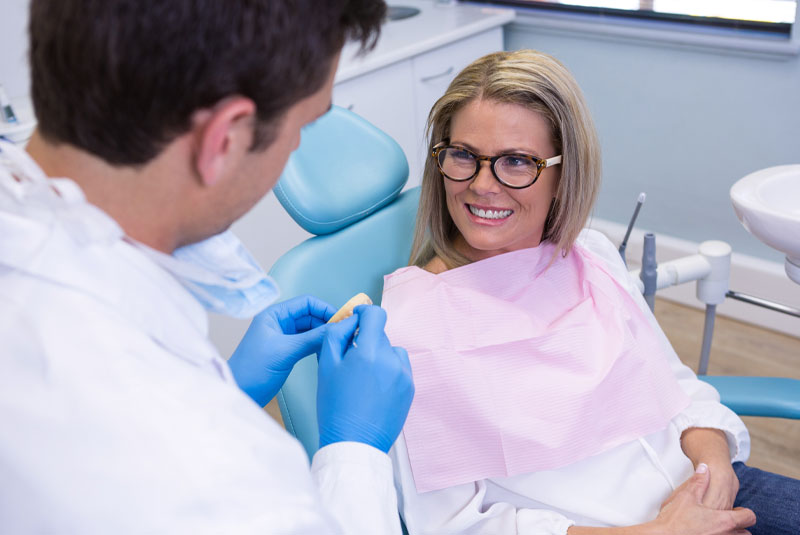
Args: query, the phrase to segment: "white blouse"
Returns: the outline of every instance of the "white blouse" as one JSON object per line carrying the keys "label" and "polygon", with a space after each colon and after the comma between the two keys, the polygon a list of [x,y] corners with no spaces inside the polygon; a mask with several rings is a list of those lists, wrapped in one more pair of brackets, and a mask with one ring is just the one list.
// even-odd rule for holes
{"label": "white blouse", "polygon": [[723,430],[727,436],[732,462],[747,460],[750,448],[749,434],[740,418],[719,402],[719,395],[713,387],[699,380],[693,372],[681,362],[661,330],[614,246],[605,236],[594,230],[583,230],[578,239],[579,243],[605,261],[609,271],[630,294],[651,322],[663,344],[670,366],[682,388],[692,400],[691,404],[674,418],[665,429],[555,470],[549,470],[503,478],[493,478],[419,494],[415,488],[403,435],[391,450],[402,515],[410,535],[479,534],[494,535],[533,534],[564,535],[570,526],[627,526],[651,521],[657,516],[662,502],[693,473],[693,466],[681,449],[680,436],[689,427],[703,427]]}

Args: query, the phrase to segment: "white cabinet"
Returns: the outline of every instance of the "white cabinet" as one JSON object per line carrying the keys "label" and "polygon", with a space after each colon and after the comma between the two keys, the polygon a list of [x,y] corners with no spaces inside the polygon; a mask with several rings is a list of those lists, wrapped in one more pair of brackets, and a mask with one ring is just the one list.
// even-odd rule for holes
{"label": "white cabinet", "polygon": [[395,139],[403,148],[409,161],[409,168],[412,166],[410,147],[414,147],[418,134],[414,120],[414,85],[412,65],[410,60],[401,61],[337,84],[333,87],[333,103],[360,115]]}
{"label": "white cabinet", "polygon": [[[417,153],[420,157],[427,157],[425,153],[427,148],[425,127],[428,115],[435,102],[442,96],[452,80],[459,72],[473,61],[491,52],[503,50],[502,28],[498,27],[493,29],[458,41],[412,58],[414,78],[415,117],[418,142]],[[420,180],[422,169],[422,165],[419,170]]]}
{"label": "white cabinet", "polygon": [[350,109],[374,124],[394,138],[403,149],[409,162],[410,175],[407,187],[412,187],[420,184],[425,161],[427,145],[425,127],[428,114],[435,101],[443,94],[454,77],[473,60],[486,54],[503,49],[502,28],[497,27],[397,62],[339,83],[334,86],[333,99],[334,104]]}

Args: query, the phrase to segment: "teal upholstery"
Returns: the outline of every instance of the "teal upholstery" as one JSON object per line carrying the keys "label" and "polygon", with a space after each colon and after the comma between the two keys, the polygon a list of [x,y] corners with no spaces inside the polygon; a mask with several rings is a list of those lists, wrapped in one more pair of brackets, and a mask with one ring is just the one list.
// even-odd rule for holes
{"label": "teal upholstery", "polygon": [[311,234],[320,235],[332,233],[353,223],[392,201],[401,191],[408,178],[408,165],[404,153],[396,141],[357,115],[334,105],[327,114],[303,129],[301,144],[291,157],[274,191],[277,198],[297,223]]}
{"label": "teal upholstery", "polygon": [[739,415],[748,416],[777,417],[791,419],[800,419],[800,380],[787,378],[771,377],[727,376],[712,376],[702,375],[698,377],[716,388],[720,394],[722,403],[730,408]]}
{"label": "teal upholstery", "polygon": [[[335,105],[331,111],[303,130],[301,145],[292,155],[275,190],[277,198],[297,223],[315,236],[289,251],[277,261],[270,271],[286,298],[302,294],[312,294],[338,307],[358,292],[366,292],[377,305],[382,295],[383,276],[408,263],[419,195],[418,187],[400,194],[408,178],[408,165],[402,149],[392,138],[357,115]],[[317,451],[319,442],[316,413],[317,362],[311,356],[297,364],[277,397],[286,428],[302,442],[310,458]]]}
{"label": "teal upholstery", "polygon": [[[383,276],[407,264],[409,255],[420,189],[414,188],[403,193],[393,202],[368,218],[329,235],[313,237],[288,252],[277,261],[269,273],[278,283],[283,295],[287,297],[303,294],[312,294],[338,307],[359,291],[367,293],[375,304],[379,304],[383,286]],[[310,457],[317,451],[319,439],[316,414],[317,361],[313,357],[304,359],[296,365],[277,397],[286,429],[301,441]]]}

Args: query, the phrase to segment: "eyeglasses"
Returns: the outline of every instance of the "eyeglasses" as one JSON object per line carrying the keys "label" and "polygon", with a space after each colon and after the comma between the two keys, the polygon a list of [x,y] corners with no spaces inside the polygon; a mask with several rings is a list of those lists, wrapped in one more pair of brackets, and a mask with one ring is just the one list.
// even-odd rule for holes
{"label": "eyeglasses", "polygon": [[543,170],[548,167],[561,163],[562,159],[561,155],[546,159],[542,159],[526,154],[505,154],[494,156],[477,155],[466,148],[448,145],[444,142],[435,146],[431,154],[436,161],[440,172],[447,178],[454,181],[468,181],[475,177],[480,172],[480,161],[488,161],[493,175],[502,185],[515,189],[523,189],[534,184]]}

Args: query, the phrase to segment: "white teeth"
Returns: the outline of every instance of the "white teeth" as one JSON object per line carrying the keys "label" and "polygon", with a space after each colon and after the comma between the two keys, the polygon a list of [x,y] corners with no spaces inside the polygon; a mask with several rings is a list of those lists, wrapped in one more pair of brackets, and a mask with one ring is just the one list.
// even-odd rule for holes
{"label": "white teeth", "polygon": [[513,211],[511,210],[490,210],[478,209],[471,205],[468,205],[470,212],[475,215],[482,218],[491,219],[501,219],[510,216]]}

